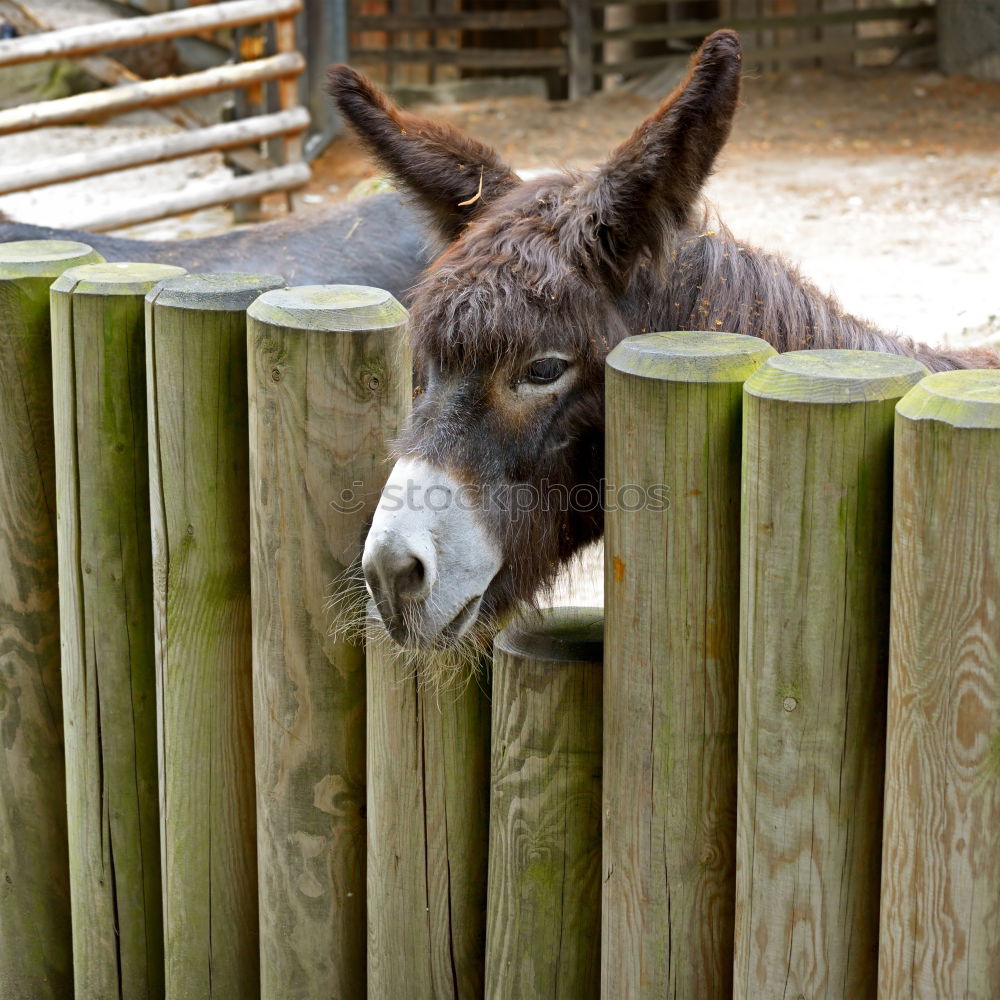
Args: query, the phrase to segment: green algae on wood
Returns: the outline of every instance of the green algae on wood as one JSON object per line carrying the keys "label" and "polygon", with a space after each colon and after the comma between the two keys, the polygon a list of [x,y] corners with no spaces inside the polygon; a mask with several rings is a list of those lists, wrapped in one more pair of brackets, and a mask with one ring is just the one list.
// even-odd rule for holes
{"label": "green algae on wood", "polygon": [[854,351],[814,351],[774,356],[746,382],[744,408],[740,642],[738,851],[734,1000],[784,993],[821,1000],[874,998],[878,933],[879,868],[889,602],[892,434],[895,404],[927,371],[911,358]]}
{"label": "green algae on wood", "polygon": [[981,429],[996,429],[1000,427],[1000,370],[962,370],[936,373],[923,379],[899,403],[896,413],[909,420],[928,420],[958,428]]}
{"label": "green algae on wood", "polygon": [[406,312],[389,292],[367,286],[345,285],[307,285],[274,292],[255,304],[251,314],[257,322],[293,329],[326,331],[332,310],[336,310],[339,316],[338,327],[341,331],[371,331],[396,328],[405,321]]}
{"label": "green algae on wood", "polygon": [[370,997],[405,997],[409,1000],[480,1000],[483,996],[489,806],[490,709],[488,695],[489,661],[464,666],[470,671],[442,690],[431,689],[420,677],[431,668],[417,653],[405,655],[388,637],[380,622],[369,620],[367,656],[368,810],[368,984]]}
{"label": "green algae on wood", "polygon": [[138,295],[143,296],[158,282],[184,273],[184,268],[163,264],[106,262],[89,264],[63,272],[53,285],[54,292],[120,297]]}
{"label": "green algae on wood", "polygon": [[627,338],[615,347],[608,356],[608,365],[617,372],[646,378],[677,382],[742,382],[775,352],[771,346],[759,338],[726,332],[696,331],[673,331],[637,335]]}
{"label": "green algae on wood", "polygon": [[259,987],[257,883],[251,649],[250,558],[246,308],[262,293],[285,285],[276,274],[183,275],[161,283],[146,297],[146,347],[150,425],[150,482],[159,718],[161,824],[164,866],[165,979],[169,997],[255,998]]}
{"label": "green algae on wood", "polygon": [[256,273],[228,272],[229,273],[190,274],[161,283],[150,301],[158,310],[167,307],[193,312],[244,312],[266,291],[284,288],[284,279],[277,275]]}
{"label": "green algae on wood", "polygon": [[[607,370],[605,589],[606,642],[602,983],[606,995],[675,1000],[731,1000],[735,846],[737,657],[740,465],[742,383],[775,351],[762,340],[730,334],[682,332],[630,337],[610,353]],[[644,503],[623,502],[638,489],[644,491]]]}
{"label": "green algae on wood", "polygon": [[54,431],[49,299],[49,286],[66,268],[103,260],[91,247],[72,241],[21,241],[0,245],[0,481],[0,769],[0,1000],[61,1000],[72,993],[73,984],[60,651]]}
{"label": "green algae on wood", "polygon": [[68,269],[51,289],[61,619],[75,987],[77,997],[126,996],[144,1000],[163,996],[163,968],[152,588],[150,548],[143,297],[158,281],[184,272],[180,268],[149,264],[91,264]]}
{"label": "green algae on wood", "polygon": [[885,399],[899,399],[926,373],[926,369],[909,357],[872,351],[850,350],[802,350],[775,355],[747,381],[746,390],[749,395],[791,402],[844,404]]}
{"label": "green algae on wood", "polygon": [[602,702],[603,614],[595,608],[556,608],[512,622],[497,638],[494,649],[488,898],[487,903],[486,1000],[580,1000],[597,999],[600,991]]}
{"label": "green algae on wood", "polygon": [[882,856],[879,997],[930,1000],[951,996],[982,1000],[1000,995],[1000,734],[1000,371],[962,370],[929,375],[902,399],[896,409],[891,614],[884,839]]}
{"label": "green algae on wood", "polygon": [[27,240],[0,244],[0,279],[11,280],[36,277],[48,279],[50,283],[68,268],[85,264],[103,263],[103,257],[84,243],[64,240]]}
{"label": "green algae on wood", "polygon": [[[386,291],[354,286],[311,286],[266,292],[248,310],[254,685],[261,932],[261,995],[266,1000],[312,1000],[317,997],[363,998],[366,994],[366,837],[364,589],[355,575],[365,530],[389,471],[389,442],[400,433],[413,394],[405,311]],[[419,997],[419,990],[407,980],[398,988],[368,995]]]}

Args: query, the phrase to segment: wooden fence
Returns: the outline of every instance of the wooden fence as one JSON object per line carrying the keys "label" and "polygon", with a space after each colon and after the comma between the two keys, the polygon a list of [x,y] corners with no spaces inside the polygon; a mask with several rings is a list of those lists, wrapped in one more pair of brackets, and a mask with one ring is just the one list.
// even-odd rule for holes
{"label": "wooden fence", "polygon": [[[841,65],[870,50],[885,50],[894,54],[934,44],[933,24],[936,8],[923,2],[865,7],[830,4],[831,9],[819,9],[821,4],[802,5],[798,12],[776,4],[735,0],[729,4],[720,4],[719,17],[698,19],[673,17],[652,23],[647,21],[592,30],[592,43],[605,45],[593,68],[594,72],[630,75],[662,67],[669,48],[682,52],[693,49],[708,33],[724,26],[738,30],[743,38],[745,71],[776,70],[825,64]],[[661,52],[644,55],[637,47],[660,42]],[[609,51],[609,42],[618,46]]]}
{"label": "wooden fence", "polygon": [[[29,170],[8,168],[0,173],[0,195],[213,150],[230,150],[241,164],[255,169],[246,175],[192,192],[149,197],[141,206],[111,210],[80,223],[80,228],[99,231],[301,186],[309,180],[309,170],[302,158],[301,134],[309,123],[309,115],[299,104],[296,80],[305,62],[296,50],[295,18],[301,9],[301,0],[232,0],[203,6],[26,35],[0,42],[0,67],[51,59],[76,59],[101,80],[115,85],[103,90],[24,105],[0,111],[0,136],[46,126],[83,122],[141,108],[157,108],[197,96],[277,82],[279,110],[223,124],[209,124],[181,108],[175,116],[189,131],[163,137],[153,137],[97,153],[73,154],[37,163]],[[276,54],[176,76],[144,81],[106,56],[108,50],[225,29],[271,22],[275,25]],[[281,139],[281,165],[275,166],[253,151],[254,144]]]}
{"label": "wooden fence", "polygon": [[[992,1000],[1000,983],[1000,372],[927,373],[911,358],[842,350],[777,354],[761,340],[722,333],[659,333],[628,339],[611,352],[607,368],[607,483],[606,584],[605,609],[557,609],[508,625],[476,682],[434,695],[376,637],[343,627],[354,600],[347,577],[387,470],[384,458],[410,407],[411,373],[402,307],[381,290],[349,286],[286,288],[275,275],[187,275],[163,265],[104,264],[81,243],[32,242],[0,245],[0,708],[0,1000],[103,997],[296,998],[339,997],[745,1000],[763,996]],[[658,504],[625,504],[625,491],[657,486]]]}
{"label": "wooden fence", "polygon": [[655,4],[617,0],[567,0],[536,5],[529,9],[490,9],[490,3],[470,4],[459,11],[452,0],[413,0],[409,3],[362,1],[352,5],[350,59],[370,68],[391,84],[411,78],[413,68],[426,68],[425,80],[446,66],[462,72],[512,72],[556,74],[566,79],[569,97],[584,97],[605,82],[661,69],[694,50],[707,33],[724,26],[740,30],[745,42],[745,66],[748,71],[775,70],[818,65],[842,66],[876,50],[894,56],[913,48],[934,46],[934,4],[913,1],[897,4],[862,5],[852,0],[819,0],[781,3],[776,0],[721,0],[696,4],[674,0]]}

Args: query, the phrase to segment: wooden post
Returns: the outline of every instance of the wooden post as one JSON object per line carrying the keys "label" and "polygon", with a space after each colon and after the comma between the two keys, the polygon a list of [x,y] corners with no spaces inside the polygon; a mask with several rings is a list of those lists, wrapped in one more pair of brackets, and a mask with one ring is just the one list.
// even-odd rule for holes
{"label": "wooden post", "polygon": [[388,474],[387,443],[399,433],[411,399],[411,365],[405,335],[406,312],[386,291],[356,286],[314,286],[266,293],[249,310],[252,568],[262,992],[264,1000],[310,1000],[321,997],[364,998],[366,977],[365,723],[364,588],[351,571],[357,568],[366,525]]}
{"label": "wooden post", "polygon": [[[237,64],[245,64],[263,56],[267,52],[270,33],[268,24],[256,24],[234,29],[232,33],[232,57]],[[231,107],[226,108],[239,120],[251,120],[267,110],[267,93],[270,88],[262,83],[234,90],[231,97]],[[246,147],[242,153],[256,155],[261,161],[257,168],[248,168],[234,162],[229,163],[237,177],[249,172],[256,173],[273,163],[284,163],[275,153],[278,143],[272,141],[266,144],[263,156],[260,144]],[[260,222],[263,203],[260,197],[231,202],[234,223]],[[291,210],[291,201],[287,205]]]}
{"label": "wooden post", "polygon": [[740,1000],[779,995],[824,1000],[864,1000],[875,996],[887,654],[893,406],[926,372],[911,358],[870,352],[812,350],[772,357],[746,384],[744,416],[739,725],[739,780],[734,998]]}
{"label": "wooden post", "polygon": [[594,87],[593,32],[592,21],[594,8],[590,0],[569,0],[568,5],[569,28],[568,37],[569,93],[570,100],[579,100],[592,95]]}
{"label": "wooden post", "polygon": [[921,1000],[955,997],[979,1000],[1000,997],[1000,575],[1000,371],[956,371],[929,376],[902,400],[896,410],[891,627],[879,979],[879,998],[890,1000],[903,996]]}
{"label": "wooden post", "polygon": [[557,608],[516,621],[497,637],[494,654],[486,969],[486,997],[490,1000],[598,1000],[600,989],[600,917],[603,619],[600,608]]}
{"label": "wooden post", "polygon": [[160,844],[158,832],[156,714],[143,319],[143,297],[159,280],[183,273],[182,268],[156,264],[90,264],[68,270],[51,287],[51,304],[61,632],[75,992],[79,998],[117,997],[154,998],[163,996]]}
{"label": "wooden post", "polygon": [[1000,81],[1000,33],[998,26],[1000,15],[1000,0],[981,0],[976,4],[969,4],[961,0],[938,0],[935,13],[938,62],[944,73],[967,73],[983,80]]}
{"label": "wooden post", "polygon": [[0,733],[0,925],[0,1000],[18,1000],[22,997],[56,1000],[71,995],[73,985],[60,660],[49,295],[50,283],[66,268],[103,259],[86,245],[67,241],[25,241],[0,245],[0,459]]}
{"label": "wooden post", "polygon": [[743,382],[774,350],[759,339],[725,333],[659,333],[629,338],[610,353],[607,368],[606,648],[602,972],[604,995],[641,1000],[730,1000],[735,842],[737,645],[741,395]]}
{"label": "wooden post", "polygon": [[[436,693],[420,682],[421,667],[400,653],[374,621],[369,626],[367,658],[368,798],[368,987],[370,1000],[400,996],[412,1000],[478,1000],[483,996],[488,823],[490,709],[483,675]],[[488,674],[488,662],[481,663],[480,672]]]}
{"label": "wooden post", "polygon": [[[277,87],[280,112],[290,114],[299,109],[300,99],[300,89],[299,80],[294,77],[284,77],[279,79]],[[275,28],[276,50],[280,53],[296,52],[296,39],[295,20],[293,16],[276,19]],[[289,133],[285,132],[283,143],[283,163],[287,164],[301,161],[303,152],[302,132]]]}
{"label": "wooden post", "polygon": [[250,612],[250,550],[246,364],[246,309],[261,292],[284,284],[277,275],[187,275],[164,283],[146,298],[146,345],[150,431],[150,484],[155,605],[166,986],[168,998],[256,998],[259,983]]}

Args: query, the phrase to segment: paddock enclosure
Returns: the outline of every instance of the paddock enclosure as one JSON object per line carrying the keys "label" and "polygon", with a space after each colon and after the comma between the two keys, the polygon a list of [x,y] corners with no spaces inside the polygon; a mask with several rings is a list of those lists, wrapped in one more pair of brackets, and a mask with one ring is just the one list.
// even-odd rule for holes
{"label": "paddock enclosure", "polygon": [[276,275],[189,275],[161,264],[106,264],[84,244],[51,241],[0,244],[0,998],[474,998],[750,998],[992,1000],[1000,989],[1000,372],[927,373],[913,359],[845,350],[777,354],[762,340],[723,333],[657,333],[627,339],[607,359],[606,607],[549,610],[510,622],[470,683],[431,690],[364,620],[364,598],[350,576],[412,394],[405,310],[384,291],[356,286],[287,287]]}

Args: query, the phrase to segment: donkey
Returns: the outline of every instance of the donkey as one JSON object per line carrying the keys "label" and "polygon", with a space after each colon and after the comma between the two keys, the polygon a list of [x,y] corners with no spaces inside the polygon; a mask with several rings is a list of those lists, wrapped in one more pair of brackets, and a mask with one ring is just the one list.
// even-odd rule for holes
{"label": "donkey", "polygon": [[387,193],[340,204],[323,211],[306,213],[215,236],[183,240],[157,241],[134,240],[86,232],[36,226],[0,218],[0,242],[46,239],[76,240],[92,247],[109,261],[174,263],[196,273],[233,271],[279,273],[291,284],[315,284],[332,283],[374,285],[387,290],[404,302],[430,259],[428,249],[430,235],[419,214],[397,193]]}
{"label": "donkey", "polygon": [[656,330],[723,330],[765,338],[780,352],[809,348],[856,348],[912,355],[932,369],[1000,366],[1000,356],[988,351],[939,351],[887,333],[843,311],[780,258],[738,241],[699,204],[699,194],[730,131],[739,96],[741,51],[737,34],[721,29],[704,40],[684,81],[600,167],[588,173],[568,171],[522,183],[494,151],[450,127],[400,112],[367,80],[344,65],[330,69],[330,93],[363,142],[428,212],[447,245],[415,290],[410,313],[419,394],[408,426],[396,446],[397,458],[368,533],[361,562],[365,581],[387,633],[403,648],[453,650],[488,635],[511,611],[551,583],[561,565],[604,530],[601,510],[565,510],[565,504],[518,504],[518,490],[559,491],[571,496],[586,483],[595,488],[603,476],[604,360],[610,348],[629,335]]}

